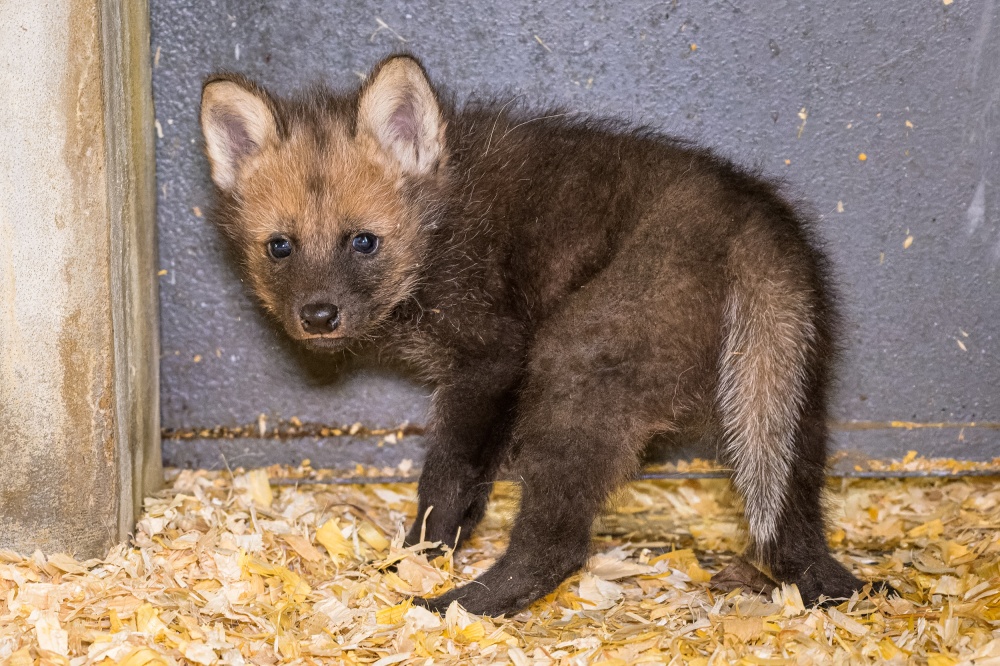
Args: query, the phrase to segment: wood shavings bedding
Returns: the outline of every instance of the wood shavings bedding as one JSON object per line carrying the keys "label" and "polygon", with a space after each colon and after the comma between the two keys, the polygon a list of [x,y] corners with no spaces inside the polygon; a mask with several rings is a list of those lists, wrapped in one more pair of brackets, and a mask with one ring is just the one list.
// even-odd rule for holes
{"label": "wood shavings bedding", "polygon": [[996,477],[843,481],[831,483],[831,542],[839,558],[863,577],[890,580],[903,597],[854,598],[828,610],[804,608],[796,588],[779,586],[764,596],[715,591],[710,577],[727,566],[739,578],[741,538],[737,510],[723,480],[647,481],[628,485],[596,526],[595,554],[586,568],[546,598],[512,618],[481,618],[453,606],[442,618],[410,603],[411,594],[432,594],[472,579],[500,555],[517,503],[514,486],[499,483],[485,521],[465,549],[430,563],[418,548],[401,549],[401,526],[415,510],[415,484],[321,486],[268,483],[303,473],[278,467],[248,472],[171,471],[168,489],[147,501],[132,544],[115,548],[105,559],[80,562],[62,554],[24,556],[0,552],[0,659],[11,665],[44,664],[151,666],[166,664],[468,664],[640,664],[906,663],[1000,665],[1000,489]]}

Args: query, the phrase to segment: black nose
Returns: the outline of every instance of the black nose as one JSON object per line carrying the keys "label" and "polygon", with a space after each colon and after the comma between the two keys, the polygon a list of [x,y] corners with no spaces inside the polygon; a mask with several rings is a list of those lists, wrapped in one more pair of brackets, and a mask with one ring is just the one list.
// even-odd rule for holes
{"label": "black nose", "polygon": [[327,303],[313,303],[302,307],[300,311],[300,318],[302,327],[307,333],[314,334],[322,334],[329,333],[335,330],[339,323],[339,314],[337,306]]}

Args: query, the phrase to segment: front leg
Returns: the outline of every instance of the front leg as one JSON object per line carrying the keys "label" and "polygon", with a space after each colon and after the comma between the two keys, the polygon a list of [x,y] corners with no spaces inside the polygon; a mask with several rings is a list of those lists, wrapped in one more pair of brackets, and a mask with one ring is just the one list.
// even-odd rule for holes
{"label": "front leg", "polygon": [[495,368],[479,368],[469,370],[442,385],[435,393],[427,453],[419,481],[417,516],[405,539],[406,546],[422,541],[438,541],[450,548],[458,547],[458,541],[468,537],[484,515],[493,483],[507,448],[514,393],[509,378]]}

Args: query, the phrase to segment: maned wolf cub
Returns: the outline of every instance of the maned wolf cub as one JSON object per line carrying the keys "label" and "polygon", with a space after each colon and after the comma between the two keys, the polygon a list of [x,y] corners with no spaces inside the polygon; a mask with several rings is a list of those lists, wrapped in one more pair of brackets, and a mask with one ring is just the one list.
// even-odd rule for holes
{"label": "maned wolf cub", "polygon": [[452,546],[471,534],[482,517],[497,469],[508,461],[522,486],[522,502],[506,553],[474,583],[421,603],[440,611],[455,599],[473,613],[494,615],[516,611],[549,592],[586,561],[593,518],[614,488],[636,473],[643,447],[652,435],[713,423],[745,506],[753,558],[779,580],[797,583],[805,601],[848,596],[864,586],[827,552],[821,503],[827,440],[826,408],[835,319],[827,283],[827,261],[814,244],[806,222],[772,185],[700,148],[648,131],[556,113],[533,113],[514,102],[456,104],[437,94],[420,62],[406,55],[383,60],[358,90],[341,95],[317,88],[295,99],[279,99],[240,75],[220,74],[206,80],[200,115],[213,179],[221,196],[217,222],[233,241],[255,295],[291,337],[314,349],[335,351],[362,340],[409,362],[435,387],[417,517],[406,542],[418,542],[426,515],[426,539]]}

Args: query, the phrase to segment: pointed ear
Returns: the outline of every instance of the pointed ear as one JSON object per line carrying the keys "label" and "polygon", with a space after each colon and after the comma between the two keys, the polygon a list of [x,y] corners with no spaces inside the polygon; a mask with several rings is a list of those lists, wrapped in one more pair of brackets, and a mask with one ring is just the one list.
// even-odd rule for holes
{"label": "pointed ear", "polygon": [[404,173],[416,176],[426,175],[434,170],[444,151],[444,135],[445,123],[435,94],[423,68],[417,60],[407,56],[395,56],[384,61],[373,70],[368,82],[361,91],[358,110],[358,132],[371,135],[389,156],[398,162]]}
{"label": "pointed ear", "polygon": [[253,83],[239,78],[220,77],[207,80],[203,88],[201,110],[201,123],[211,167],[212,179],[221,190],[228,192],[234,189],[241,168],[271,142],[276,142],[278,137],[275,117],[267,94]]}

